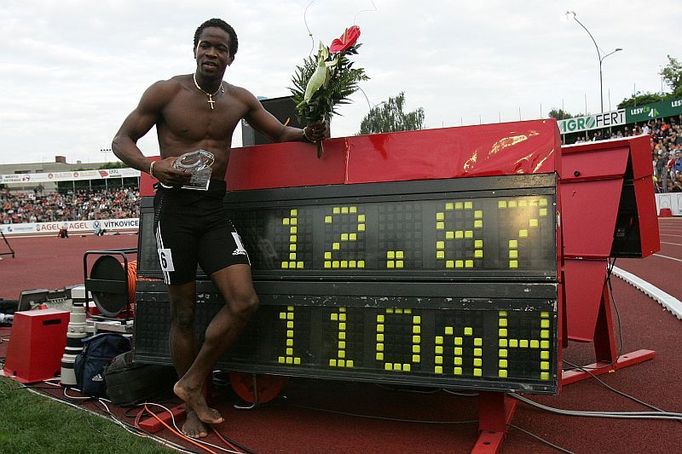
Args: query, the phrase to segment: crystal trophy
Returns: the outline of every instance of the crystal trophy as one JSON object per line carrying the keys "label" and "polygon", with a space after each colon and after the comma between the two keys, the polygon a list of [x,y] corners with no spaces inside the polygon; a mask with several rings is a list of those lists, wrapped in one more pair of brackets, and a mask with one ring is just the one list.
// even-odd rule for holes
{"label": "crystal trophy", "polygon": [[191,174],[190,182],[182,186],[183,189],[201,190],[205,191],[208,190],[212,171],[211,166],[214,162],[215,158],[212,152],[201,149],[195,151],[186,153],[178,157],[173,164],[174,168],[185,171]]}

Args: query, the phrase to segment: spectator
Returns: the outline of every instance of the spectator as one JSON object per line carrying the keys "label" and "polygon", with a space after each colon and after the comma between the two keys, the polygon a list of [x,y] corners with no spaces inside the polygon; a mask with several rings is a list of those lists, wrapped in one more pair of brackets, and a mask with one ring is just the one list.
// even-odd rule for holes
{"label": "spectator", "polygon": [[68,230],[68,225],[66,222],[62,224],[58,232],[58,238],[67,238],[69,237]]}
{"label": "spectator", "polygon": [[659,192],[665,192],[667,185],[667,181],[668,181],[666,169],[667,158],[667,154],[665,151],[661,150],[655,162],[655,175],[658,181],[661,183]]}
{"label": "spectator", "polygon": [[682,177],[679,178],[673,181],[673,186],[671,190],[671,192],[682,192]]}

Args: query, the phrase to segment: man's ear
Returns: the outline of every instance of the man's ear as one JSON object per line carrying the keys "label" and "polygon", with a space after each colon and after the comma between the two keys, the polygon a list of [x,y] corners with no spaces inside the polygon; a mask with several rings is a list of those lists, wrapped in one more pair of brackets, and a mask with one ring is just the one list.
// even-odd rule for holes
{"label": "man's ear", "polygon": [[234,59],[234,56],[230,56],[228,59],[227,64],[229,66],[233,63]]}

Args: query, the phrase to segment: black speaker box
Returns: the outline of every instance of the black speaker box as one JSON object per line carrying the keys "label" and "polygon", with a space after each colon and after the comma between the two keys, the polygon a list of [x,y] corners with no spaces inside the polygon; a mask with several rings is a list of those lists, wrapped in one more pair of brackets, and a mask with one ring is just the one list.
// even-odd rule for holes
{"label": "black speaker box", "polygon": [[[262,99],[261,103],[265,109],[278,119],[282,123],[294,127],[301,128],[305,125],[300,124],[296,115],[295,104],[291,96],[267,99]],[[270,138],[256,130],[244,120],[242,120],[242,140],[243,146],[248,146],[274,143]]]}

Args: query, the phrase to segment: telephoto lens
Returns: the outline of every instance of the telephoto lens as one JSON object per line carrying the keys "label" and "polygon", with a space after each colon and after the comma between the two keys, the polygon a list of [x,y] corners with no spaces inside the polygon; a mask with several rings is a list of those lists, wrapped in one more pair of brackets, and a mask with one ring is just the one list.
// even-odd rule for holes
{"label": "telephoto lens", "polygon": [[77,382],[74,367],[76,356],[82,351],[83,347],[82,341],[89,335],[87,331],[85,304],[86,304],[85,293],[85,288],[81,286],[72,288],[72,294],[73,302],[70,311],[70,319],[67,330],[67,342],[61,362],[61,385],[66,387],[71,386],[76,386]]}

